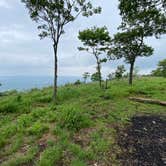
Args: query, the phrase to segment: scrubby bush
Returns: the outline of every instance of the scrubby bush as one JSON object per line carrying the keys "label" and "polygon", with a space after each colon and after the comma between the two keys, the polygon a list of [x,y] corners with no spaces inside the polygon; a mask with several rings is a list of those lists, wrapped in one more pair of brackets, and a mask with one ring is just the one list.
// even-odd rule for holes
{"label": "scrubby bush", "polygon": [[48,126],[40,123],[41,122],[38,122],[34,123],[31,127],[27,129],[28,134],[33,135],[39,135],[47,131],[48,130]]}
{"label": "scrubby bush", "polygon": [[34,101],[38,102],[43,103],[48,103],[52,101],[52,96],[50,94],[48,95],[41,96],[35,99],[37,100]]}
{"label": "scrubby bush", "polygon": [[152,75],[155,76],[157,76],[166,77],[166,59],[163,60],[158,63],[158,68],[157,69],[152,71]]}
{"label": "scrubby bush", "polygon": [[88,165],[84,162],[78,159],[77,160],[73,160],[71,163],[71,166],[86,166]]}
{"label": "scrubby bush", "polygon": [[60,101],[65,101],[72,98],[78,98],[80,95],[79,91],[77,91],[79,90],[71,86],[67,86],[65,87],[64,87],[60,89],[59,88],[59,93],[57,97],[57,100]]}
{"label": "scrubby bush", "polygon": [[23,100],[23,97],[20,95],[16,95],[18,96],[10,97],[6,98],[0,102],[0,113],[14,113],[23,112],[21,113],[29,112],[31,107],[31,101],[29,100]]}
{"label": "scrubby bush", "polygon": [[62,107],[60,112],[59,113],[58,125],[62,128],[66,128],[70,130],[77,131],[81,129],[82,128],[88,127],[90,124],[90,120],[87,115],[84,111],[85,110],[83,110],[78,107],[74,107],[73,105],[68,105],[70,106],[66,106]]}
{"label": "scrubby bush", "polygon": [[1,102],[0,108],[0,112],[5,113],[10,113],[17,112],[19,106],[17,101],[16,101],[12,99],[13,100],[9,100],[7,101]]}
{"label": "scrubby bush", "polygon": [[121,65],[117,66],[117,68],[115,72],[115,78],[117,79],[121,79],[122,78],[124,73],[126,70],[124,66],[125,65]]}
{"label": "scrubby bush", "polygon": [[30,126],[33,121],[33,120],[32,116],[30,116],[26,114],[22,114],[22,115],[18,117],[17,122],[17,128],[20,129],[24,129],[26,127]]}
{"label": "scrubby bush", "polygon": [[56,163],[60,160],[62,155],[62,151],[61,147],[58,146],[54,147],[56,146],[48,148],[41,154],[41,155],[38,165],[41,166],[49,166],[56,165]]}
{"label": "scrubby bush", "polygon": [[76,81],[75,81],[74,85],[80,85],[82,83],[80,82],[82,81],[78,80]]}

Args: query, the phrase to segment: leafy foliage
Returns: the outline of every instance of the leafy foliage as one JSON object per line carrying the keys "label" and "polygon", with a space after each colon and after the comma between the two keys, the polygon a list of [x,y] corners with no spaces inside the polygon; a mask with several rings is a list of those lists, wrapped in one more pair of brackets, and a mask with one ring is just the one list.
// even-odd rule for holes
{"label": "leafy foliage", "polygon": [[53,99],[55,100],[57,96],[57,79],[58,61],[57,52],[58,48],[59,40],[61,36],[64,32],[64,27],[69,23],[74,21],[81,14],[84,16],[88,17],[101,12],[101,8],[100,7],[94,8],[89,0],[38,0],[22,0],[23,4],[24,2],[29,11],[30,17],[39,24],[38,29],[40,30],[40,34],[39,35],[41,39],[48,37],[52,40],[53,44],[54,56],[55,60],[54,67],[54,88]]}
{"label": "leafy foliage", "polygon": [[100,78],[100,75],[97,71],[95,74],[94,72],[91,76],[91,80],[95,82],[96,81],[101,81],[99,80],[103,78]]}
{"label": "leafy foliage", "polygon": [[143,40],[143,36],[140,36],[139,31],[138,32],[136,28],[135,30],[122,32],[115,35],[114,34],[113,44],[112,53],[118,56],[119,57],[124,57],[126,62],[129,63],[130,63],[134,62],[137,57],[140,56],[148,56],[152,55],[153,51],[153,49],[145,44],[144,44]]}
{"label": "leafy foliage", "polygon": [[115,72],[115,78],[120,79],[122,78],[124,73],[126,70],[124,66],[125,65],[122,65],[118,66]]}
{"label": "leafy foliage", "polygon": [[153,48],[152,48],[144,43],[144,38],[138,29],[133,29],[135,30],[130,30],[119,33],[117,33],[114,37],[112,44],[113,45],[110,53],[118,57],[119,58],[123,57],[124,59],[125,57],[125,61],[130,64],[130,72],[129,83],[132,84],[132,80],[133,74],[134,64],[136,60],[137,57],[149,56],[153,54]]}
{"label": "leafy foliage", "polygon": [[94,13],[98,13],[102,12],[100,7],[94,8],[93,7],[90,1],[84,0],[85,1],[76,0],[72,1],[72,0],[45,0],[39,1],[41,0],[22,0],[22,1],[26,6],[29,10],[30,16],[32,19],[38,23],[42,23],[38,26],[38,29],[42,31],[39,35],[42,39],[43,38],[50,36],[54,43],[58,42],[58,37],[59,39],[60,35],[64,33],[64,26],[70,22],[74,21],[80,14],[87,17],[93,15]]}
{"label": "leafy foliage", "polygon": [[[128,43],[125,41],[126,48],[124,48],[122,43],[122,50],[120,46],[115,52],[121,50],[125,51],[120,53],[123,54],[121,53],[130,55],[128,54],[130,49],[130,51],[133,57],[131,57],[131,55],[127,57],[126,61],[131,64],[130,69],[130,76],[129,83],[132,84],[132,71],[134,67],[134,63],[136,55],[137,56],[147,56],[151,55],[153,51],[152,48],[144,44],[144,39],[151,36],[156,36],[157,38],[166,33],[166,1],[161,0],[155,1],[157,0],[143,0],[145,1],[137,0],[132,1],[130,0],[119,0],[120,4],[119,3],[120,14],[122,17],[122,22],[120,27],[119,28],[124,32],[119,34],[119,36],[123,36],[123,37],[126,41],[126,36],[129,40]],[[128,50],[127,47],[129,48]]]}
{"label": "leafy foliage", "polygon": [[68,105],[67,107],[63,107],[60,112],[59,115],[58,125],[63,128],[66,128],[73,131],[77,131],[81,129],[89,126],[90,124],[89,118],[88,117],[84,112],[83,110],[78,107],[74,107],[73,105]]}
{"label": "leafy foliage", "polygon": [[166,77],[166,59],[163,60],[158,63],[158,68],[157,69],[152,71],[152,75],[157,76],[159,76]]}
{"label": "leafy foliage", "polygon": [[82,44],[83,42],[83,47],[81,47],[77,48],[81,51],[86,51],[91,54],[95,56],[96,61],[97,65],[97,72],[99,75],[99,83],[101,88],[101,64],[106,62],[107,60],[104,56],[104,58],[100,55],[102,54],[109,51],[109,48],[111,43],[111,39],[109,35],[109,33],[106,27],[100,27],[102,28],[94,27],[90,29],[87,29],[81,32],[80,30],[78,38],[81,40]]}
{"label": "leafy foliage", "polygon": [[89,72],[85,72],[83,75],[84,82],[85,84],[87,80],[90,76],[90,73]]}
{"label": "leafy foliage", "polygon": [[121,27],[124,28],[129,28],[133,29],[137,28],[143,35],[144,36],[150,36],[155,35],[156,37],[160,37],[159,36],[166,33],[166,1],[164,0],[143,0],[145,1],[137,0],[132,1],[130,0],[119,0],[120,2],[119,6],[120,12],[121,17],[122,15],[122,23]]}
{"label": "leafy foliage", "polygon": [[45,151],[41,154],[41,158],[38,164],[40,166],[44,166],[49,165],[47,166],[52,166],[59,161],[62,156],[62,150],[60,146],[55,146],[57,147],[50,147]]}

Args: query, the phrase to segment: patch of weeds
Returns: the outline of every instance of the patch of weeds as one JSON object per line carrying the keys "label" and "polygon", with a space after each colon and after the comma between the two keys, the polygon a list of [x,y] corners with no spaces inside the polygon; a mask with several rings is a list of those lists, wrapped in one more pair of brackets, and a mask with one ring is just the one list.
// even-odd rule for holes
{"label": "patch of weeds", "polygon": [[108,151],[110,147],[110,143],[108,139],[101,137],[103,136],[99,133],[96,132],[92,134],[91,138],[92,140],[90,146],[96,156],[96,157],[101,158],[99,157],[104,157],[104,156]]}
{"label": "patch of weeds", "polygon": [[42,118],[40,117],[44,117],[47,111],[47,109],[39,108],[36,109],[31,112],[31,116],[35,119],[37,119],[35,120]]}
{"label": "patch of weeds", "polygon": [[13,125],[9,125],[3,128],[0,132],[0,148],[4,146],[6,143],[8,138],[16,134],[17,132],[17,127],[14,123]]}
{"label": "patch of weeds", "polygon": [[60,146],[57,145],[57,146],[50,147],[48,148],[41,154],[40,159],[38,163],[38,166],[53,166],[57,164],[60,160],[63,154],[63,151]]}
{"label": "patch of weeds", "polygon": [[73,155],[74,156],[80,160],[83,161],[88,159],[89,160],[93,159],[93,154],[89,151],[85,150],[79,145],[71,143],[71,144],[68,145],[68,149]]}
{"label": "patch of weeds", "polygon": [[32,124],[33,120],[32,116],[29,115],[31,114],[22,114],[22,115],[18,117],[17,122],[17,126],[18,130],[23,130],[27,127],[28,127]]}
{"label": "patch of weeds", "polygon": [[76,159],[72,161],[70,166],[87,166],[87,164],[85,162],[78,159]]}
{"label": "patch of weeds", "polygon": [[19,105],[18,107],[18,102],[17,102],[14,100],[10,100],[2,102],[1,103],[0,108],[0,112],[5,113],[12,113],[17,112]]}
{"label": "patch of weeds", "polygon": [[110,91],[106,90],[108,91],[102,92],[104,93],[100,95],[100,98],[106,100],[114,99],[113,98],[113,97],[111,93],[111,91]]}
{"label": "patch of weeds", "polygon": [[7,144],[7,148],[6,146],[2,151],[2,153],[0,150],[0,156],[9,155],[17,151],[20,147],[23,141],[23,136],[21,135],[16,135],[17,137],[13,139],[12,139],[10,143],[12,144],[8,145]]}
{"label": "patch of weeds", "polygon": [[65,129],[60,128],[62,127],[56,126],[54,131],[54,135],[58,136],[61,141],[66,139],[70,139],[72,133]]}
{"label": "patch of weeds", "polygon": [[91,123],[89,118],[87,114],[86,114],[84,110],[81,109],[77,106],[69,105],[67,105],[63,107],[62,106],[60,112],[58,114],[59,119],[58,120],[57,125],[61,127],[61,128],[65,128],[70,130],[73,131],[78,131],[83,128],[89,127]]}
{"label": "patch of weeds", "polygon": [[49,123],[54,122],[57,120],[57,116],[56,112],[48,110],[48,111],[45,112],[45,116],[41,117],[40,121],[41,119],[41,122],[51,122]]}
{"label": "patch of weeds", "polygon": [[27,129],[28,134],[31,135],[37,135],[37,136],[42,134],[46,132],[46,130],[47,132],[49,128],[48,127],[48,126],[39,122],[35,122],[31,127]]}
{"label": "patch of weeds", "polygon": [[32,162],[34,158],[34,157],[38,150],[37,147],[32,147],[34,148],[29,149],[27,153],[23,154],[22,153],[20,154],[21,153],[16,153],[13,157],[6,161],[1,164],[1,166],[14,166],[27,165],[31,163],[32,166]]}
{"label": "patch of weeds", "polygon": [[76,87],[71,87],[73,86],[67,87],[69,86],[61,88],[60,87],[59,92],[57,98],[58,101],[67,101],[68,99],[79,98],[80,94]]}
{"label": "patch of weeds", "polygon": [[0,137],[0,148],[2,148],[6,143],[7,142],[5,138],[4,137]]}
{"label": "patch of weeds", "polygon": [[44,103],[48,103],[52,101],[52,96],[50,95],[43,95],[45,96],[41,96],[35,99],[36,102]]}
{"label": "patch of weeds", "polygon": [[10,97],[2,101],[1,100],[0,107],[0,113],[20,113],[20,111],[26,113],[24,112],[29,112],[30,108],[31,108],[31,104],[30,101],[26,100],[22,100],[22,99],[21,95],[19,95],[15,97]]}

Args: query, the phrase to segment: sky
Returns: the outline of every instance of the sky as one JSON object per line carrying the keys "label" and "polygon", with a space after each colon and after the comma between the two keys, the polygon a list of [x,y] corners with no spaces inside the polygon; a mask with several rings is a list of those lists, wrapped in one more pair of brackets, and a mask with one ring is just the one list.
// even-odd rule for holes
{"label": "sky", "polygon": [[[30,19],[29,16],[28,11],[20,1],[22,0],[0,0],[0,69],[0,76],[30,75],[51,76],[53,75],[54,62],[52,44],[49,39],[40,40],[38,36],[37,24]],[[80,17],[72,23],[68,24],[65,28],[65,34],[61,38],[58,51],[58,76],[81,76],[85,72],[95,73],[96,66],[94,57],[85,52],[79,52],[77,48],[82,45],[78,38],[78,34],[79,30],[83,30],[95,26],[101,27],[106,25],[112,37],[117,31],[117,27],[120,25],[121,19],[119,15],[118,4],[118,0],[92,0],[93,5],[98,7],[98,5],[102,7],[102,12],[100,15],[96,15],[90,18],[86,18]],[[155,49],[154,54],[150,57],[142,58],[138,58],[135,65],[138,67],[140,74],[148,74],[152,70],[156,68],[158,62],[166,57],[165,50],[166,36],[162,36],[161,39],[149,38],[145,42]],[[129,66],[124,63],[122,59],[118,61],[112,61],[107,63],[102,66],[102,72],[105,76],[112,72],[114,72],[117,66],[118,65],[125,64],[127,70]]]}

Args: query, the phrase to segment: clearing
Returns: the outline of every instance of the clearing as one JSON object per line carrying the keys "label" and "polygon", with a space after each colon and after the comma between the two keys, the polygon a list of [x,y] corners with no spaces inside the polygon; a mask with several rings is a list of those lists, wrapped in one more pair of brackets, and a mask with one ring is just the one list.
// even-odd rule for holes
{"label": "clearing", "polygon": [[51,87],[41,89],[35,89],[25,92],[15,92],[17,91],[6,92],[5,95],[0,97],[0,165],[3,166],[89,166],[130,166],[141,165],[139,166],[165,165],[166,159],[166,107],[154,104],[140,103],[129,100],[129,97],[135,97],[148,98],[157,100],[166,101],[166,78],[145,77],[135,79],[133,87],[128,86],[127,80],[116,80],[109,82],[108,89],[103,90],[99,88],[97,83],[83,84],[77,85],[69,84],[59,88],[57,101],[54,105],[51,101],[52,97],[52,91]]}

